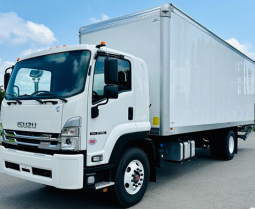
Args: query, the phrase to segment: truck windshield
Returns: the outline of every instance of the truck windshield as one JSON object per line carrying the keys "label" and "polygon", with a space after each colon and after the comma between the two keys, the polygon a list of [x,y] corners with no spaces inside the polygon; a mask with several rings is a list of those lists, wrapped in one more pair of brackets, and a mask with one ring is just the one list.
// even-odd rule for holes
{"label": "truck windshield", "polygon": [[63,97],[68,97],[73,96],[80,93],[84,90],[86,77],[90,59],[90,51],[78,50],[76,51],[72,51],[47,55],[42,56],[21,61],[16,64],[9,82],[6,94],[7,99],[14,99],[7,94],[13,95],[20,99],[29,99],[28,95],[39,96],[41,92],[50,92],[42,97],[52,97],[52,95],[55,95]]}

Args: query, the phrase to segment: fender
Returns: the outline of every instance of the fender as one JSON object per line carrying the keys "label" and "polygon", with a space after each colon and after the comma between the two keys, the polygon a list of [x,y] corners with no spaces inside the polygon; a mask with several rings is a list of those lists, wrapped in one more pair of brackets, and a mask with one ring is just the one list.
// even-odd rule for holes
{"label": "fender", "polygon": [[156,182],[156,148],[152,140],[148,138],[147,137],[147,133],[145,132],[136,132],[134,133],[130,133],[120,136],[115,145],[112,152],[109,161],[110,165],[111,164],[117,165],[121,157],[121,155],[127,148],[131,146],[140,148],[141,149],[147,154],[150,166],[150,181]]}

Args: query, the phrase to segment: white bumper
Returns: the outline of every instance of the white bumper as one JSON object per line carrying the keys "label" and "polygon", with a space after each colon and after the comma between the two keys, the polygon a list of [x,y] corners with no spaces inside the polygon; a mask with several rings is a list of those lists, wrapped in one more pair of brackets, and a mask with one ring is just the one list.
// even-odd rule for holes
{"label": "white bumper", "polygon": [[[35,182],[63,189],[78,189],[83,188],[83,169],[84,162],[82,154],[70,155],[64,155],[60,154],[48,155],[33,153],[5,148],[2,146],[0,146],[0,172],[11,175],[16,177]],[[45,171],[52,174],[50,176],[46,177],[40,174]],[[6,162],[17,167],[15,169],[6,167]],[[17,169],[18,164],[19,169]]]}

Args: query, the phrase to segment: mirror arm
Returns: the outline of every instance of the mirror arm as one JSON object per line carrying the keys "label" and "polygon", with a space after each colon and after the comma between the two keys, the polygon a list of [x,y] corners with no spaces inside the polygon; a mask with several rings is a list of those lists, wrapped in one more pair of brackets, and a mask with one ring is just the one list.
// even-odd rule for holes
{"label": "mirror arm", "polygon": [[13,71],[14,67],[15,66],[10,66],[12,67],[8,67],[5,71],[6,74],[7,72],[7,70],[12,69]]}
{"label": "mirror arm", "polygon": [[98,109],[99,106],[106,105],[108,102],[109,100],[108,97],[105,103],[101,103],[91,108],[95,108]]}
{"label": "mirror arm", "polygon": [[108,97],[105,103],[101,103],[96,106],[92,107],[91,112],[91,117],[93,118],[97,118],[99,114],[99,109],[98,108],[101,104],[101,106],[107,104],[109,100]]}

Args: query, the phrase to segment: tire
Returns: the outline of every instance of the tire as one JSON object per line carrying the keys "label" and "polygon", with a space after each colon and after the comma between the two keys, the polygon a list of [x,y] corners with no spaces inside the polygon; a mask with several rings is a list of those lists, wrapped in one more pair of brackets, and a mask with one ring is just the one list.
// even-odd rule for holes
{"label": "tire", "polygon": [[116,171],[115,184],[115,193],[119,203],[124,207],[130,207],[138,203],[143,197],[146,191],[148,185],[150,169],[148,159],[144,151],[138,148],[130,148],[125,151],[120,160]]}
{"label": "tire", "polygon": [[230,160],[233,159],[235,152],[235,148],[236,138],[235,134],[233,130],[230,130],[226,131],[221,131],[214,135],[210,140],[210,149],[211,155],[213,158],[217,158],[226,160]]}
{"label": "tire", "polygon": [[235,152],[235,148],[236,138],[235,134],[233,130],[229,130],[225,135],[223,140],[222,147],[222,158],[226,160],[232,160],[234,156]]}

